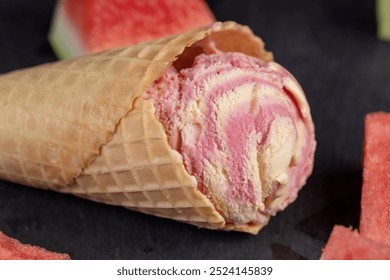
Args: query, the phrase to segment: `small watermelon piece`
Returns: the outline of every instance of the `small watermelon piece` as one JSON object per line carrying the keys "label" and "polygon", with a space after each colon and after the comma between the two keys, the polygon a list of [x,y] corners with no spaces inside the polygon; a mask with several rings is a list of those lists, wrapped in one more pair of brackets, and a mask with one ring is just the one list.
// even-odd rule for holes
{"label": "small watermelon piece", "polygon": [[390,245],[390,113],[379,112],[368,114],[365,121],[365,138],[363,168],[363,182],[361,206],[360,226],[359,230],[362,235],[368,238],[385,243]]}
{"label": "small watermelon piece", "polygon": [[23,244],[17,240],[9,237],[0,231],[0,260],[70,260],[69,255],[65,254],[51,252],[47,250],[37,246],[27,245],[29,244]]}
{"label": "small watermelon piece", "polygon": [[60,58],[69,58],[89,53],[96,52],[111,48],[135,44],[144,41],[148,41],[169,35],[183,32],[213,23],[215,18],[204,0],[85,0],[62,0],[58,3],[49,37],[54,50]]}
{"label": "small watermelon piece", "polygon": [[390,246],[369,239],[361,236],[356,230],[352,230],[343,226],[335,225],[329,239],[322,253],[321,260],[390,260]]}

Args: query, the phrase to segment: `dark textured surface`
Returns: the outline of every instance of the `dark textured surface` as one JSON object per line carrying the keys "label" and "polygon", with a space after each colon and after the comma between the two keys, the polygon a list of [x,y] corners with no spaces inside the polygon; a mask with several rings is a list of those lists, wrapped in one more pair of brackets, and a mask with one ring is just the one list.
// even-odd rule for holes
{"label": "dark textured surface", "polygon": [[[210,0],[209,3],[218,20],[233,20],[250,26],[266,43],[268,49],[273,51],[277,61],[293,73],[304,89],[311,107],[316,128],[318,144],[314,172],[296,202],[272,219],[269,225],[257,236],[237,233],[216,232],[133,212],[117,207],[103,205],[87,201],[72,196],[28,188],[0,180],[0,230],[22,241],[42,246],[54,251],[67,252],[75,259],[312,259],[318,259],[334,223],[358,227],[361,181],[361,163],[363,136],[363,119],[367,112],[381,110],[390,111],[390,45],[376,40],[375,28],[374,1],[370,0],[291,1],[287,0],[264,1],[256,0],[234,1]],[[46,38],[55,1],[1,0],[0,5],[0,73],[55,60]]]}

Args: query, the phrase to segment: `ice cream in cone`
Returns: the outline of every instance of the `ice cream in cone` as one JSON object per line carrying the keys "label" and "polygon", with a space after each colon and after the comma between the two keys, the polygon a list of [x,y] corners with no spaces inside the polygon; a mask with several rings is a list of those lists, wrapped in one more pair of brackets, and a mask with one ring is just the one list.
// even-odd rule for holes
{"label": "ice cream in cone", "polygon": [[[311,172],[315,147],[314,130],[308,105],[301,88],[292,76],[272,60],[272,55],[264,49],[264,43],[247,28],[233,22],[215,24],[193,31],[129,47],[114,49],[96,54],[13,72],[0,76],[0,153],[0,177],[17,183],[74,194],[78,196],[192,224],[211,229],[235,230],[256,233],[267,223],[270,217],[293,201]],[[212,148],[208,157],[196,160],[194,156],[206,146],[190,146],[191,138],[200,139],[195,131],[205,134],[205,126],[203,118],[200,131],[186,128],[186,124],[169,113],[169,107],[159,106],[170,91],[165,81],[173,70],[179,80],[198,65],[200,60],[219,65],[219,61],[211,62],[219,55],[224,63],[218,73],[233,71],[230,78],[224,78],[229,85],[234,78],[234,67],[252,77],[239,87],[230,88],[236,98],[227,97],[228,110],[222,110],[225,114],[220,121],[225,121],[228,116],[239,117],[235,112],[241,108],[250,122],[236,120],[237,131],[230,125],[222,126],[218,133],[232,131],[218,136],[230,140],[234,134],[243,139],[249,137],[250,141],[231,141],[229,153]],[[247,61],[244,68],[225,58],[230,55],[235,59]],[[238,143],[243,144],[241,157],[232,149]],[[220,166],[210,160],[211,151],[219,155],[214,159],[222,162]],[[216,165],[211,168],[196,168],[208,162]],[[164,121],[162,110],[169,115],[171,122]],[[224,169],[224,165],[236,160],[237,164]],[[184,104],[185,100],[175,100],[172,104]],[[199,106],[200,118],[206,107]],[[203,99],[199,97],[195,102],[200,105]],[[212,174],[218,170],[226,170],[219,174]],[[211,145],[224,146],[217,141]],[[240,169],[244,161],[248,165]]]}

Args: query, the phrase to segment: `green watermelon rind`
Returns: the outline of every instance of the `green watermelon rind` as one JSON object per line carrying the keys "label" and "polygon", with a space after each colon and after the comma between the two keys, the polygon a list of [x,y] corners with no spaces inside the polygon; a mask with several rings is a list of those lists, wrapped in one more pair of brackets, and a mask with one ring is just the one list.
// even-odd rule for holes
{"label": "green watermelon rind", "polygon": [[82,41],[80,36],[75,28],[70,23],[68,18],[63,10],[63,6],[61,6],[61,0],[56,9],[55,13],[49,34],[48,39],[55,53],[59,59],[67,59],[83,55],[86,53],[85,49],[80,42]]}
{"label": "green watermelon rind", "polygon": [[378,38],[381,40],[390,42],[390,0],[377,0],[376,3],[377,24],[377,26]]}

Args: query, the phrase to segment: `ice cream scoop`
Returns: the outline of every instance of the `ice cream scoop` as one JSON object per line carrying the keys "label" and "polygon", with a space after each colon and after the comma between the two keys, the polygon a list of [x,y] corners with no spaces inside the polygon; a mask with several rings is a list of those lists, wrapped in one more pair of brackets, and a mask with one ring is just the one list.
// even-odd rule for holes
{"label": "ice cream scoop", "polygon": [[300,85],[288,71],[275,62],[266,62],[258,58],[236,52],[219,52],[197,55],[191,67],[180,69],[172,67],[150,87],[144,97],[153,98],[157,116],[165,128],[170,145],[181,154],[187,171],[196,178],[199,190],[211,200],[217,209],[230,224],[265,224],[272,215],[283,209],[296,198],[298,191],[305,183],[312,170],[315,145],[314,130],[309,108]]}

